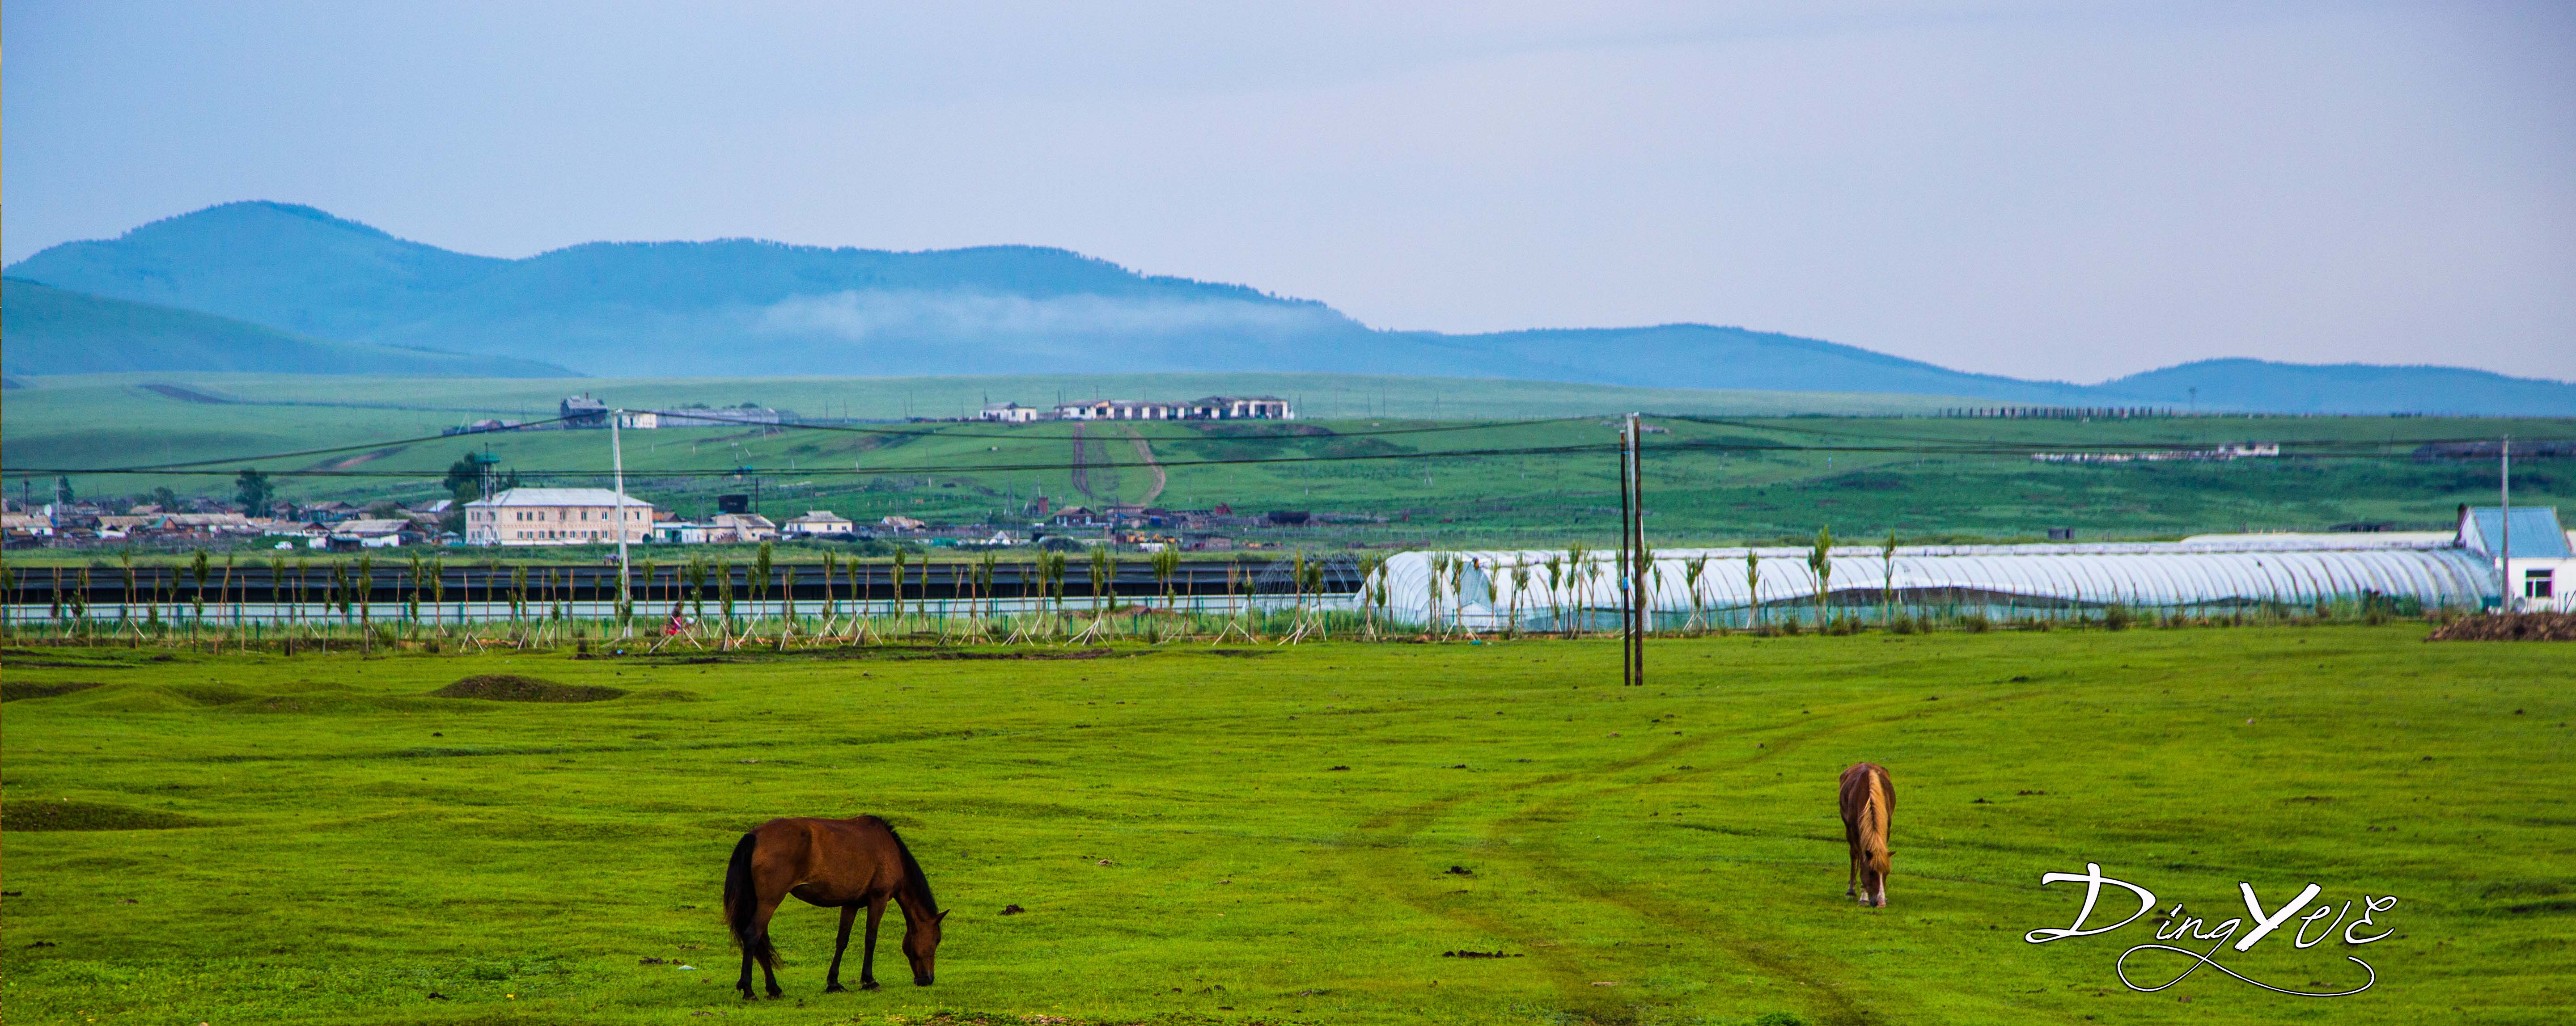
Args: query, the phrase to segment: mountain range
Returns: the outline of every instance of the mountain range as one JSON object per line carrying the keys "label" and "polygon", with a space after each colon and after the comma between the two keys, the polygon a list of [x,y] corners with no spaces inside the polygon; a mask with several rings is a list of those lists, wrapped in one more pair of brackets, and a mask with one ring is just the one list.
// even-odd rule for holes
{"label": "mountain range", "polygon": [[575,372],[550,363],[506,356],[472,355],[312,338],[222,316],[59,289],[31,281],[0,278],[0,314],[6,345],[0,348],[0,366],[9,373],[37,375],[138,371],[224,371],[458,377],[567,377]]}
{"label": "mountain range", "polygon": [[155,222],[110,239],[57,244],[7,268],[5,369],[30,374],[167,369],[525,375],[690,376],[1319,371],[1524,379],[1687,388],[1907,393],[2011,404],[2148,405],[2273,412],[2576,414],[2576,384],[2445,367],[2319,366],[2236,359],[2195,362],[2088,386],[1969,373],[1827,341],[1703,324],[1462,334],[1374,330],[1323,304],[1235,285],[1142,274],[1059,248],[1007,246],[916,252],[797,246],[754,240],[584,244],[516,260],[467,255],[407,240],[306,206],[241,201]]}

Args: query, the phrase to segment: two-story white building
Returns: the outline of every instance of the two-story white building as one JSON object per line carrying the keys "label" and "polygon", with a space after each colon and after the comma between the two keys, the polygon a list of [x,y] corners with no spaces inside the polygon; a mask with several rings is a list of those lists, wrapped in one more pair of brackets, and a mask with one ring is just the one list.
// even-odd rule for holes
{"label": "two-story white building", "polygon": [[490,498],[465,504],[465,539],[467,544],[515,546],[616,543],[621,526],[626,540],[635,544],[649,540],[654,516],[650,504],[628,496],[622,512],[614,490],[593,488],[522,488],[501,491]]}

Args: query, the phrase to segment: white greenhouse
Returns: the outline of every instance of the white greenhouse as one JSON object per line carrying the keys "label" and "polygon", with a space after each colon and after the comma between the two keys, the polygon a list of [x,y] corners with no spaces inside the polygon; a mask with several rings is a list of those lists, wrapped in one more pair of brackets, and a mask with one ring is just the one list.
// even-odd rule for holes
{"label": "white greenhouse", "polygon": [[[1891,553],[1876,546],[1838,546],[1831,551],[1829,575],[1821,582],[1803,548],[1657,550],[1648,584],[1657,629],[1746,625],[1756,619],[1811,618],[1820,585],[1830,607],[1871,616],[1882,610],[2017,616],[2107,607],[2224,613],[2234,609],[2315,605],[2322,602],[2384,602],[2395,608],[2474,608],[2499,594],[2492,561],[2445,534],[2334,537],[2209,536],[2173,543],[1900,546]],[[1360,598],[1394,621],[1481,630],[1614,627],[1622,601],[1614,551],[1537,551],[1406,552],[1391,558]]]}

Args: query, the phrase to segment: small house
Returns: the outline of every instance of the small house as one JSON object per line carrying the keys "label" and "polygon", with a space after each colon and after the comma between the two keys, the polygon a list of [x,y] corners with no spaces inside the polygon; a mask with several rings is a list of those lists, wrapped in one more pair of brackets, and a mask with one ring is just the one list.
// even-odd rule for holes
{"label": "small house", "polygon": [[791,537],[840,536],[854,533],[855,527],[853,522],[830,511],[810,510],[801,516],[793,518],[780,525],[781,535]]}

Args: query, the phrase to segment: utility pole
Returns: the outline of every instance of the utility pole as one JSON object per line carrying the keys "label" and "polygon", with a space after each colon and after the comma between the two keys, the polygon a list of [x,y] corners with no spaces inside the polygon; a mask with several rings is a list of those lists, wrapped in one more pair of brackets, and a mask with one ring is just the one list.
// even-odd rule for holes
{"label": "utility pole", "polygon": [[2510,515],[2510,434],[2501,438],[2500,456],[2500,557],[2498,562],[2499,584],[2499,611],[2512,611],[2516,605],[2510,564],[2511,542]]}
{"label": "utility pole", "polygon": [[1642,427],[1638,413],[1629,414],[1622,435],[1621,458],[1622,537],[1620,543],[1621,588],[1623,600],[1623,685],[1642,686],[1644,682],[1644,646],[1649,614],[1647,585],[1650,572],[1643,535],[1642,487]]}
{"label": "utility pole", "polygon": [[1620,509],[1620,537],[1617,550],[1616,577],[1621,608],[1622,686],[1633,683],[1635,676],[1635,644],[1633,619],[1631,615],[1633,600],[1629,592],[1631,586],[1632,562],[1629,548],[1633,515],[1633,498],[1630,487],[1629,460],[1632,441],[1632,426],[1621,427],[1618,466]]}
{"label": "utility pole", "polygon": [[620,571],[617,606],[623,637],[631,638],[633,634],[631,607],[631,576],[629,570],[627,531],[627,499],[623,481],[621,424],[626,412],[620,408],[610,414],[614,484],[616,495],[616,530],[618,565]]}

